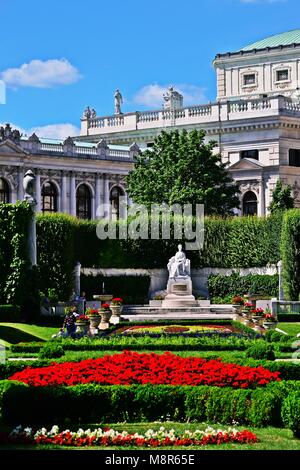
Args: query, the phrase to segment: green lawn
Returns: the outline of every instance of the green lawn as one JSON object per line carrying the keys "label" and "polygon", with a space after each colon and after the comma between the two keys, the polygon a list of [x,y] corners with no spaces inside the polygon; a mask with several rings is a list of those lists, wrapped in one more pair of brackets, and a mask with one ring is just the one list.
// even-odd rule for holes
{"label": "green lawn", "polygon": [[278,328],[283,331],[292,336],[296,336],[299,332],[300,334],[300,322],[286,323],[284,322],[280,323],[282,322],[278,323],[277,328]]}
{"label": "green lawn", "polygon": [[[270,427],[264,428],[252,428],[245,426],[234,426],[240,430],[247,428],[256,434],[259,440],[258,444],[226,444],[218,446],[214,445],[189,447],[164,447],[163,450],[172,449],[178,449],[191,450],[195,449],[208,450],[300,450],[300,440],[294,438],[291,431],[286,429]],[[109,424],[108,426],[121,432],[125,430],[130,433],[141,433],[151,428],[155,430],[162,426],[168,429],[174,429],[183,431],[187,430],[204,429],[208,426],[204,423],[186,423],[168,422],[160,423],[156,422],[154,423],[138,423],[134,424],[126,423]],[[0,449],[32,449],[32,446],[16,445],[9,446],[0,446]],[[40,446],[34,448],[47,450],[70,449],[70,447],[48,446]],[[107,450],[112,449],[116,450],[118,447],[92,447],[91,449],[103,449]],[[102,425],[93,425],[89,424],[85,425],[79,425],[84,429],[97,427]],[[64,427],[75,430],[79,427],[68,424],[69,425]],[[226,429],[225,425],[213,425],[214,428]],[[128,447],[122,449],[142,449],[139,447]],[[8,431],[11,429],[0,427],[0,431]],[[145,448],[145,450],[151,450],[151,448]]]}
{"label": "green lawn", "polygon": [[19,323],[0,323],[0,342],[8,347],[12,344],[16,344],[20,342],[42,341],[46,341],[50,339],[53,334],[57,333],[58,329],[57,327],[51,327],[41,326]]}

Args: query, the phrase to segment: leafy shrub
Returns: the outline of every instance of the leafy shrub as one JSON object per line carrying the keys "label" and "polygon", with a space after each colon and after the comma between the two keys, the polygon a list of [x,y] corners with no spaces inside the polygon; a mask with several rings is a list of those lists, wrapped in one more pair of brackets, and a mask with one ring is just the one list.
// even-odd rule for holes
{"label": "leafy shrub", "polygon": [[100,275],[95,276],[91,275],[83,275],[81,277],[81,289],[86,292],[87,298],[92,298],[93,294],[99,293],[99,291],[102,287],[103,281],[105,284],[105,292],[111,293],[119,296],[124,299],[125,304],[144,304],[148,299],[148,294],[150,283],[150,276],[143,275],[139,276],[132,276],[128,275],[118,276],[111,276],[111,277]]}
{"label": "leafy shrub", "polygon": [[278,313],[277,318],[279,322],[300,322],[300,313]]}
{"label": "leafy shrub", "polygon": [[252,274],[241,276],[237,271],[228,276],[220,275],[210,275],[208,279],[208,287],[211,298],[219,297],[227,299],[228,296],[229,303],[232,303],[232,295],[242,295],[249,292],[269,297],[273,297],[276,296],[278,289],[278,275],[262,275]]}
{"label": "leafy shrub", "polygon": [[39,351],[39,357],[40,359],[44,359],[59,358],[66,354],[63,348],[60,344],[51,343],[49,342],[44,345]]}
{"label": "leafy shrub", "polygon": [[284,291],[287,299],[296,301],[299,299],[300,289],[300,211],[297,209],[291,209],[285,213],[283,220],[281,236],[281,257],[283,264],[283,281]]}
{"label": "leafy shrub", "polygon": [[20,308],[19,306],[9,305],[0,305],[0,322],[15,322],[19,320],[20,320]]}
{"label": "leafy shrub", "polygon": [[95,384],[87,384],[68,387],[30,387],[24,384],[11,382],[4,386],[4,391],[2,395],[2,411],[4,423],[29,425],[48,422],[63,423],[67,418],[77,423],[79,419],[86,422],[120,422],[129,421],[134,422],[159,420],[157,419],[208,421],[231,425],[233,421],[257,427],[273,425],[281,425],[280,411],[282,403],[287,393],[299,390],[298,384],[277,382],[255,390],[232,389],[225,387],[199,386],[195,387],[187,386],[150,385],[110,386],[103,386]]}
{"label": "leafy shrub", "polygon": [[283,422],[286,427],[292,430],[295,437],[300,438],[300,391],[296,391],[289,394],[284,401],[283,404],[281,413]]}
{"label": "leafy shrub", "polygon": [[275,360],[275,355],[274,351],[273,346],[262,341],[257,341],[246,350],[246,357],[248,357],[256,359],[262,359],[271,360],[271,361]]}

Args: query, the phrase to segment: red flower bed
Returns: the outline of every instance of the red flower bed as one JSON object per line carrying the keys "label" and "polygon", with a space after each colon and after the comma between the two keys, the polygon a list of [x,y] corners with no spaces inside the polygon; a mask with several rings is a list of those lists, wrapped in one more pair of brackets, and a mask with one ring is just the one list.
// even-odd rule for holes
{"label": "red flower bed", "polygon": [[224,363],[220,360],[207,360],[196,357],[181,357],[168,352],[161,355],[153,353],[149,354],[126,351],[121,354],[109,355],[96,359],[90,359],[79,362],[67,362],[60,364],[54,363],[50,366],[38,368],[27,368],[12,375],[10,379],[26,383],[34,386],[63,385],[68,386],[89,383],[96,383],[106,385],[153,384],[184,385],[211,385],[223,387],[228,386],[236,388],[245,388],[265,385],[274,380],[279,380],[279,372],[272,372],[260,366],[255,368],[232,364]]}

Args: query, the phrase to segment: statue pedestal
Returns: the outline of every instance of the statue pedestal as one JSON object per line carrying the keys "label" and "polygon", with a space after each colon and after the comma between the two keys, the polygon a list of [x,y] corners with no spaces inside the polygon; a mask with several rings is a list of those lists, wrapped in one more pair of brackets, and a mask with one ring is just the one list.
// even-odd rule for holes
{"label": "statue pedestal", "polygon": [[181,277],[173,278],[169,279],[167,287],[167,294],[165,298],[162,303],[162,308],[179,307],[197,307],[198,303],[195,298],[192,294],[192,282],[190,277],[186,276],[187,277]]}

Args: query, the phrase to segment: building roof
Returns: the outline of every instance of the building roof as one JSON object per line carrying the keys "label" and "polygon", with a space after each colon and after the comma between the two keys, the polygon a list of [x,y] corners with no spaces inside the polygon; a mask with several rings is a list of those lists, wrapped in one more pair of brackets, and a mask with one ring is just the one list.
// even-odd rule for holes
{"label": "building roof", "polygon": [[296,44],[300,44],[300,29],[295,29],[297,30],[293,30],[268,37],[253,43],[242,48],[241,51],[246,51],[257,50],[276,47],[282,46],[286,46]]}

